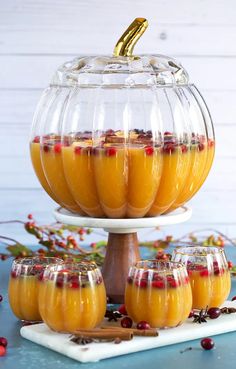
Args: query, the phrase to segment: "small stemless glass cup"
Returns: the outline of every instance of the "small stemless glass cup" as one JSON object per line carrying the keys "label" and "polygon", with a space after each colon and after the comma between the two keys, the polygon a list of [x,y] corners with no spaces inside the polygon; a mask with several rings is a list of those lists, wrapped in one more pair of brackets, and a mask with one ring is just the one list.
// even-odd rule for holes
{"label": "small stemless glass cup", "polygon": [[172,258],[173,261],[182,263],[186,266],[190,280],[193,298],[193,309],[203,309],[213,307],[219,307],[226,299],[230,293],[231,283],[230,273],[228,269],[228,263],[223,249],[221,248],[209,246],[180,246],[173,251]]}
{"label": "small stemless glass cup", "polygon": [[129,275],[127,281],[125,293],[125,304],[128,314],[135,322],[146,321],[153,327],[160,328],[174,327],[183,323],[187,318],[191,310],[192,304],[192,296],[190,284],[186,268],[182,264],[168,261],[146,260],[137,263],[130,268]]}
{"label": "small stemless glass cup", "polygon": [[39,292],[39,310],[43,320],[52,330],[59,332],[72,333],[79,329],[86,329],[95,327],[103,320],[106,309],[106,293],[102,276],[100,271],[96,264],[92,262],[80,262],[78,263],[64,263],[64,265],[50,266],[45,269]]}
{"label": "small stemless glass cup", "polygon": [[40,281],[42,277],[44,269],[49,265],[63,263],[63,259],[52,257],[42,257],[30,257],[17,259],[13,261],[10,275],[8,292],[10,305],[13,312],[16,317],[23,321],[32,322],[42,321],[39,311],[38,306],[38,294]]}

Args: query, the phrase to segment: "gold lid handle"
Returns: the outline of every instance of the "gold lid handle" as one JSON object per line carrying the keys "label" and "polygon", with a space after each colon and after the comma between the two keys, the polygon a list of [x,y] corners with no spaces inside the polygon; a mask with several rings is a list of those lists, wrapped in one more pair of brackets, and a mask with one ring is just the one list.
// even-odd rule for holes
{"label": "gold lid handle", "polygon": [[117,43],[114,49],[113,55],[116,56],[132,56],[133,50],[135,45],[139,39],[148,27],[148,21],[144,18],[136,18],[130,25],[120,38]]}

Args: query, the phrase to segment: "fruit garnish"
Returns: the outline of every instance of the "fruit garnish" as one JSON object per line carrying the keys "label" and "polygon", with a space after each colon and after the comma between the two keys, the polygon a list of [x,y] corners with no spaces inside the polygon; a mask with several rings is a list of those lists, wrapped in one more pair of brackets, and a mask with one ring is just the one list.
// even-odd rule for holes
{"label": "fruit garnish", "polygon": [[209,275],[209,271],[207,269],[203,269],[205,270],[200,271],[200,276],[203,277],[208,277]]}
{"label": "fruit garnish", "polygon": [[165,284],[163,280],[153,280],[152,283],[152,287],[154,288],[163,289],[165,288]]}
{"label": "fruit garnish", "polygon": [[187,145],[181,145],[181,149],[182,153],[186,153],[188,150],[188,149]]}
{"label": "fruit garnish", "polygon": [[7,347],[8,343],[7,339],[4,337],[0,337],[0,346],[2,346]]}
{"label": "fruit garnish", "polygon": [[221,314],[221,309],[217,307],[213,307],[209,309],[208,308],[207,315],[208,315],[210,319],[217,319]]}
{"label": "fruit garnish", "polygon": [[146,155],[150,156],[153,155],[154,151],[154,148],[151,146],[147,146],[146,145],[145,150]]}
{"label": "fruit garnish", "polygon": [[61,153],[62,145],[61,143],[56,143],[54,146],[54,152],[57,153]]}
{"label": "fruit garnish", "polygon": [[205,147],[206,146],[202,143],[199,143],[198,146],[198,151],[203,151]]}
{"label": "fruit garnish", "polygon": [[39,143],[40,141],[40,136],[35,136],[34,140],[33,138],[33,143]]}
{"label": "fruit garnish", "polygon": [[136,280],[135,285],[138,287],[142,288],[146,288],[148,283],[147,280],[143,279],[139,280]]}
{"label": "fruit garnish", "polygon": [[232,261],[228,261],[228,269],[232,269],[233,267],[233,262]]}
{"label": "fruit garnish", "polygon": [[175,147],[174,143],[165,143],[164,146],[163,151],[168,154],[170,154],[174,152],[175,151]]}
{"label": "fruit garnish", "polygon": [[122,327],[125,328],[131,328],[133,324],[133,322],[131,318],[129,317],[125,317],[121,319],[121,323],[120,321]]}
{"label": "fruit garnish", "polygon": [[236,296],[233,296],[231,300],[231,301],[235,301],[236,300]]}
{"label": "fruit garnish", "polygon": [[74,153],[78,155],[82,153],[81,152],[82,148],[80,146],[76,146],[74,149]]}
{"label": "fruit garnish", "polygon": [[210,338],[206,337],[208,338],[203,338],[201,341],[201,345],[203,349],[208,350],[214,349],[213,348],[215,345],[214,341]]}
{"label": "fruit garnish", "polygon": [[133,282],[133,278],[129,276],[128,275],[127,282],[128,284],[132,284]]}
{"label": "fruit garnish", "polygon": [[124,304],[120,305],[120,307],[118,309],[119,312],[123,315],[127,315],[127,313],[126,309],[125,304]]}
{"label": "fruit garnish", "polygon": [[5,356],[6,352],[6,348],[5,347],[0,345],[0,357]]}
{"label": "fruit garnish", "polygon": [[141,321],[137,323],[137,329],[143,330],[147,330],[151,328],[149,323],[146,321]]}
{"label": "fruit garnish", "polygon": [[44,144],[43,147],[43,151],[45,152],[49,152],[50,150],[50,146],[48,144]]}
{"label": "fruit garnish", "polygon": [[105,153],[105,155],[109,157],[114,156],[116,155],[117,151],[118,150],[114,147],[108,147],[110,148],[106,148]]}

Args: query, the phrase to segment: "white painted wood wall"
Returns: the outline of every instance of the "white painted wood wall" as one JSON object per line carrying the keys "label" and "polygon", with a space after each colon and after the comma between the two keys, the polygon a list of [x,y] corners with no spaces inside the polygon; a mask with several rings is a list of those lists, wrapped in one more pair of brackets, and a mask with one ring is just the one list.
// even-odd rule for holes
{"label": "white painted wood wall", "polygon": [[[117,39],[129,23],[137,16],[146,17],[149,21],[149,28],[136,47],[136,53],[160,53],[174,56],[179,59],[189,72],[191,79],[201,90],[209,106],[215,126],[217,145],[215,163],[207,181],[191,203],[193,208],[193,217],[187,224],[168,228],[166,233],[180,234],[196,228],[214,227],[233,237],[236,233],[236,48],[236,0],[120,0],[116,1],[108,0],[0,0],[0,219],[23,218],[29,212],[33,212],[41,221],[52,220],[51,211],[55,205],[41,189],[32,169],[29,157],[28,139],[33,113],[42,90],[47,86],[54,71],[63,62],[79,54],[95,53],[111,53]],[[1,229],[0,233],[11,232],[11,228]]]}

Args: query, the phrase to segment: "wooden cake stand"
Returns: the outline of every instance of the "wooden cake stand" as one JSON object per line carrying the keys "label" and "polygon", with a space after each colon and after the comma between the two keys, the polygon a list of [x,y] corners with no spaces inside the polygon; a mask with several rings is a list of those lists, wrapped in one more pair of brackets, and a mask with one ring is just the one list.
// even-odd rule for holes
{"label": "wooden cake stand", "polygon": [[122,219],[96,218],[78,216],[62,208],[59,208],[54,211],[54,215],[57,221],[66,224],[83,227],[98,228],[103,228],[108,234],[108,240],[106,253],[102,272],[106,288],[107,295],[112,303],[122,303],[124,300],[124,295],[125,285],[128,273],[129,267],[134,263],[140,259],[139,249],[138,244],[137,231],[142,228],[148,228],[181,223],[186,221],[192,216],[192,210],[188,207],[184,206],[168,214],[155,217],[146,218],[128,219],[130,218]]}

